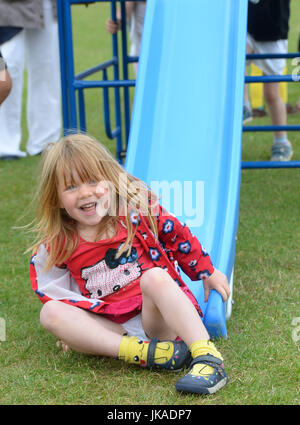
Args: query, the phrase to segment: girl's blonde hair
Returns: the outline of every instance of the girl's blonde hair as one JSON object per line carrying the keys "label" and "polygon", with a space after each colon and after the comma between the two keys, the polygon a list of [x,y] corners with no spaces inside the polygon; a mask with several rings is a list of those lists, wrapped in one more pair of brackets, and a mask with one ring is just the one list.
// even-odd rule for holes
{"label": "girl's blonde hair", "polygon": [[105,234],[107,229],[112,229],[116,233],[121,214],[127,228],[128,236],[119,253],[120,256],[125,250],[130,250],[136,229],[132,222],[131,213],[138,212],[148,216],[148,222],[153,233],[157,236],[157,222],[153,212],[153,206],[157,201],[156,195],[142,182],[128,173],[112,156],[104,146],[91,137],[85,134],[72,134],[63,138],[57,143],[51,145],[42,155],[39,173],[38,187],[36,197],[36,217],[33,228],[36,235],[35,244],[30,248],[36,251],[42,243],[48,248],[49,256],[45,267],[47,271],[55,265],[64,263],[72,254],[76,248],[80,239],[76,229],[76,224],[60,206],[58,194],[58,176],[63,176],[64,180],[72,184],[74,170],[82,182],[94,181],[105,181],[110,183],[115,198],[116,214],[108,214],[101,219],[99,233],[97,237],[97,241]]}

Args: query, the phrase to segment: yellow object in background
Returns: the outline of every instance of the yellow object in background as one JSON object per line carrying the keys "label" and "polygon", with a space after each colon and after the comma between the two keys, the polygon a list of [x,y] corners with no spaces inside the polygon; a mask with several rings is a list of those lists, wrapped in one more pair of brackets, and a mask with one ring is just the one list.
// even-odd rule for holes
{"label": "yellow object in background", "polygon": [[[254,109],[263,109],[264,105],[263,92],[263,83],[251,83],[250,85],[249,83],[250,99],[251,107]],[[288,100],[288,93],[287,82],[281,82],[280,85],[280,92],[282,99],[285,104],[287,104]],[[251,76],[263,76],[262,72],[258,67],[253,64],[251,64]],[[287,68],[286,66],[283,72],[283,76],[287,74]]]}

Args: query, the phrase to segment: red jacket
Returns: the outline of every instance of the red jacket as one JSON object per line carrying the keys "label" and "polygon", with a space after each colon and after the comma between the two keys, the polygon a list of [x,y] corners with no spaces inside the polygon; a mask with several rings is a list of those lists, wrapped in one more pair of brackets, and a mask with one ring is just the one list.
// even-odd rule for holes
{"label": "red jacket", "polygon": [[[151,260],[154,267],[160,267],[167,270],[169,274],[191,300],[201,315],[201,310],[193,294],[181,278],[179,266],[193,281],[204,279],[212,274],[214,269],[209,256],[202,247],[200,243],[185,224],[179,222],[177,218],[170,214],[160,206],[157,218],[158,230],[158,240],[153,234],[145,216],[132,214],[131,218],[132,222],[137,228],[136,236]],[[60,300],[64,302],[108,317],[115,322],[122,323],[135,315],[142,309],[142,294],[113,303],[104,300],[92,298],[82,292],[68,270],[54,267],[48,273],[42,272],[48,254],[44,246],[41,246],[36,254],[31,257],[30,266],[30,276],[32,288],[43,303],[52,300]]]}

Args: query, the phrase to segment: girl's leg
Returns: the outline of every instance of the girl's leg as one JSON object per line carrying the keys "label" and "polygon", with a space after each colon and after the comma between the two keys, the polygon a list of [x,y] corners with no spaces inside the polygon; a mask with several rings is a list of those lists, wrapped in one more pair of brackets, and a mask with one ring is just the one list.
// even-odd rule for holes
{"label": "girl's leg", "polygon": [[[191,351],[192,359],[188,373],[177,381],[176,388],[178,391],[210,394],[215,392],[224,386],[228,381],[224,368],[222,356],[217,350],[213,343],[209,342],[209,335],[205,328],[199,315],[192,303],[189,299],[172,279],[167,272],[159,268],[153,268],[144,273],[141,280],[141,287],[143,298],[142,319],[145,332],[151,337],[155,336],[161,338],[178,336],[184,341]],[[169,355],[173,361],[174,357],[172,351],[168,350]],[[174,356],[176,350],[174,345]]]}
{"label": "girl's leg", "polygon": [[160,268],[154,268],[145,272],[141,279],[141,289],[143,297],[142,319],[144,328],[146,333],[149,337],[156,337],[160,339],[173,339],[178,336],[189,346],[194,342],[198,340],[208,340],[209,336],[197,311],[190,300],[173,280],[167,272]]}
{"label": "girl's leg", "polygon": [[[123,327],[107,319],[95,314],[67,304],[59,301],[48,301],[42,309],[40,317],[42,326],[62,341],[63,350],[66,351],[68,346],[77,351],[83,353],[117,358],[129,363],[142,366],[146,366],[148,357],[147,352],[149,345],[149,341],[142,341],[138,338],[134,336],[130,337],[124,335],[125,331]],[[158,357],[158,362],[165,363],[167,359],[165,357],[165,343],[155,343],[156,347],[156,357]],[[173,369],[179,367],[189,355],[188,348],[182,350],[185,354],[185,358],[178,361]]]}
{"label": "girl's leg", "polygon": [[67,304],[60,301],[49,301],[42,308],[40,316],[42,326],[76,351],[89,354],[106,356],[111,357],[117,357],[124,330],[121,326],[101,316]]}

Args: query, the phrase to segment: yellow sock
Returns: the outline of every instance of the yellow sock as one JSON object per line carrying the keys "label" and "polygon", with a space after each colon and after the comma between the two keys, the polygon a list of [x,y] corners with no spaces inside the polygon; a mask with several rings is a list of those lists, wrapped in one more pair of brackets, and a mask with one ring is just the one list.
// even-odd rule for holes
{"label": "yellow sock", "polygon": [[222,360],[224,360],[223,359],[220,353],[212,342],[208,340],[199,340],[195,342],[190,346],[190,349],[192,357],[192,359],[201,355],[205,355],[210,354]]}
{"label": "yellow sock", "polygon": [[[223,360],[222,356],[217,350],[215,346],[211,341],[207,340],[199,340],[194,342],[190,347],[192,358],[195,358],[199,356],[204,355],[210,354],[219,359]],[[197,376],[202,376],[206,380],[212,374],[214,370],[211,366],[199,363],[194,365],[190,371],[189,374]]]}
{"label": "yellow sock", "polygon": [[[118,358],[122,360],[131,364],[138,364],[146,367],[147,361],[147,357],[149,345],[149,341],[143,341],[134,336],[130,337],[126,336],[123,336],[119,349]],[[167,342],[157,342],[155,350],[155,363],[162,364],[170,360],[173,354],[174,350],[174,346],[171,342],[165,341]]]}

